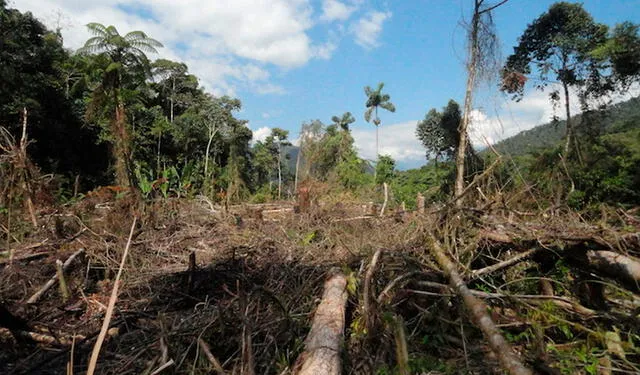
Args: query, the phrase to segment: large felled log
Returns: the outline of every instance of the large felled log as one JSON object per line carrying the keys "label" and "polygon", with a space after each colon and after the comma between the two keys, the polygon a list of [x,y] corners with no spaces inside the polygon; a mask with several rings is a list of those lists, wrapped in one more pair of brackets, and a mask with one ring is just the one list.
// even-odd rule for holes
{"label": "large felled log", "polygon": [[293,373],[297,375],[312,375],[316,374],[331,375],[341,374],[341,351],[343,346],[345,319],[345,311],[347,299],[347,281],[345,275],[341,273],[336,273],[325,282],[322,300],[316,311],[310,332],[305,342],[305,349],[298,359]]}
{"label": "large felled log", "polygon": [[487,311],[487,306],[479,299],[475,297],[471,291],[466,285],[460,275],[455,265],[448,257],[434,236],[431,234],[428,236],[430,249],[439,264],[450,281],[450,285],[462,298],[464,305],[471,314],[474,322],[481,330],[488,342],[490,347],[497,357],[503,369],[514,375],[533,375],[532,371],[524,366],[510,345],[504,338],[495,324]]}
{"label": "large felled log", "polygon": [[591,250],[586,252],[586,257],[590,266],[607,275],[616,278],[632,289],[640,289],[640,260],[638,259],[611,251],[597,251]]}
{"label": "large felled log", "polygon": [[[609,250],[586,250],[584,244],[574,245],[570,251],[555,251],[559,255],[589,268],[590,269],[619,281],[626,287],[636,291],[640,290],[640,259],[613,251]],[[527,242],[544,241],[533,239],[520,238],[516,241],[513,235],[497,231],[484,230],[480,232],[480,237],[488,241],[496,243],[504,243],[516,245],[518,243]],[[601,245],[603,241],[596,238],[587,236],[583,237],[564,237],[560,238],[556,235],[555,239],[563,240],[569,242],[577,242],[588,243],[592,245]],[[549,243],[544,245],[553,248],[551,240],[546,239]]]}

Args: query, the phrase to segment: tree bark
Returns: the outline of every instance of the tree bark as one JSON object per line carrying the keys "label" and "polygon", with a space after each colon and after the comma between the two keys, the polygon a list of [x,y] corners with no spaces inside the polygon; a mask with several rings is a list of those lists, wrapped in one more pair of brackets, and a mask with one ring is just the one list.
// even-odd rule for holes
{"label": "tree bark", "polygon": [[281,158],[282,152],[280,142],[278,144],[278,200],[282,199],[281,198],[282,180],[281,162]]}
{"label": "tree bark", "polygon": [[621,254],[611,251],[603,251],[591,250],[586,252],[586,256],[590,267],[591,267],[607,275],[617,279],[632,289],[640,290],[640,259]]}
{"label": "tree bark", "polygon": [[298,186],[299,170],[299,166],[301,158],[302,148],[302,139],[300,142],[300,145],[298,149],[298,152],[296,160],[296,170],[295,174],[294,191],[297,191]]}
{"label": "tree bark", "polygon": [[434,256],[448,278],[450,282],[450,286],[461,296],[465,306],[470,313],[475,324],[481,329],[491,348],[497,357],[503,369],[514,375],[533,375],[532,371],[524,366],[509,344],[504,338],[488,313],[486,304],[474,296],[472,292],[466,285],[458,272],[454,263],[449,259],[440,245],[431,233],[428,238],[429,247]]}
{"label": "tree bark", "polygon": [[380,217],[383,217],[388,201],[388,185],[385,181],[383,184],[384,192],[384,200],[380,213]]}
{"label": "tree bark", "polygon": [[467,131],[470,120],[470,113],[472,109],[473,101],[473,92],[475,85],[477,69],[477,63],[479,55],[478,36],[478,31],[480,19],[480,10],[481,0],[474,0],[474,12],[471,24],[471,32],[469,38],[469,61],[467,65],[467,78],[463,117],[458,129],[459,137],[459,141],[456,156],[456,179],[454,189],[454,194],[456,198],[455,203],[457,207],[462,207],[462,201],[461,196],[464,189],[464,176],[465,172],[464,167],[467,142]]}
{"label": "tree bark", "polygon": [[564,157],[565,161],[568,156],[570,149],[571,139],[573,135],[573,126],[571,118],[569,92],[567,83],[563,83],[564,95],[566,118],[566,138],[564,146],[563,159]]}
{"label": "tree bark", "polygon": [[345,325],[345,311],[348,294],[346,290],[347,282],[345,275],[341,273],[337,273],[329,278],[325,283],[323,297],[316,311],[311,330],[305,342],[305,350],[297,360],[293,373],[297,375],[313,375],[317,374],[330,375],[341,375],[341,351],[343,347],[343,337]]}
{"label": "tree bark", "polygon": [[204,175],[206,181],[207,178],[208,166],[208,162],[209,158],[210,148],[213,138],[217,132],[217,131],[218,130],[211,127],[209,129],[209,137],[206,149],[205,156]]}

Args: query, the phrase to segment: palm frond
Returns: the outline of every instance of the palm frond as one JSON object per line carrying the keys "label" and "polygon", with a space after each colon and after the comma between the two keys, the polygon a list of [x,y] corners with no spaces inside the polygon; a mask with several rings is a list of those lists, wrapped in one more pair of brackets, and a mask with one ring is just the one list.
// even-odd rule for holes
{"label": "palm frond", "polygon": [[97,23],[90,23],[86,25],[86,26],[91,34],[104,37],[108,35],[107,26],[106,28],[103,24]]}
{"label": "palm frond", "polygon": [[369,107],[365,112],[364,117],[366,122],[370,122],[373,111],[375,107]]}
{"label": "palm frond", "polygon": [[127,33],[124,37],[127,41],[142,40],[146,39],[148,38],[147,34],[142,31],[137,30]]}
{"label": "palm frond", "polygon": [[380,103],[380,107],[390,112],[395,112],[396,110],[395,106],[393,103],[386,101],[388,102],[384,102]]}
{"label": "palm frond", "polygon": [[364,89],[365,95],[370,96],[373,92],[371,88],[372,87],[367,86],[366,85]]}

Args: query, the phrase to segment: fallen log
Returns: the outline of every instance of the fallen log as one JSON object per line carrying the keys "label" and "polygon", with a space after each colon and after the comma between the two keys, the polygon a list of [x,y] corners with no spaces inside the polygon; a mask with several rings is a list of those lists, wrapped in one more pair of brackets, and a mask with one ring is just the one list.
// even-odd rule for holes
{"label": "fallen log", "polygon": [[[534,239],[514,239],[513,235],[496,231],[490,231],[484,230],[480,232],[480,237],[490,242],[517,245],[524,242],[528,243],[541,242],[543,247],[555,248],[558,255],[606,276],[617,280],[628,289],[635,291],[640,291],[640,259],[614,251],[608,249],[596,250],[585,250],[589,248],[584,243],[595,245],[605,243],[594,237],[587,237],[551,236],[547,237],[547,242],[544,238]],[[558,240],[567,242],[582,243],[563,250],[557,248],[557,243],[554,247],[552,240]]]}
{"label": "fallen log", "polygon": [[343,337],[345,325],[345,311],[347,299],[347,280],[344,274],[340,272],[330,277],[325,283],[323,297],[316,311],[310,332],[305,342],[305,349],[296,362],[293,373],[297,375],[311,375],[315,374],[338,375],[342,373],[341,366],[341,351],[343,347]]}
{"label": "fallen log", "polygon": [[[43,294],[47,292],[53,285],[55,285],[58,280],[58,273],[56,273],[45,285],[27,300],[27,304],[33,304],[39,301]],[[76,257],[84,252],[84,249],[80,249],[74,253],[66,260],[62,266],[62,271],[66,271],[70,266]]]}
{"label": "fallen log", "polygon": [[450,286],[461,296],[466,309],[470,312],[474,322],[480,329],[488,342],[490,347],[498,359],[503,369],[511,374],[518,375],[533,375],[532,371],[523,365],[519,358],[513,350],[511,346],[504,338],[488,313],[486,304],[474,296],[470,289],[466,286],[455,265],[447,256],[437,240],[431,232],[428,237],[428,244],[430,249],[436,260],[443,270],[450,282]]}
{"label": "fallen log", "polygon": [[586,252],[586,256],[589,266],[609,276],[619,280],[630,288],[636,290],[640,289],[640,260],[629,256],[611,251],[601,251],[591,250]]}

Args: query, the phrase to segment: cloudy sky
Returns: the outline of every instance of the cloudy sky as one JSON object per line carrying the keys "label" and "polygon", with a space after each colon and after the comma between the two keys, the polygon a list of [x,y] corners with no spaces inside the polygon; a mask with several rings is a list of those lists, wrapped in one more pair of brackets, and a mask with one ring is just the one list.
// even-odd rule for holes
{"label": "cloudy sky", "polygon": [[[302,122],[317,119],[329,124],[331,116],[350,111],[358,118],[352,129],[361,155],[371,159],[374,155],[375,131],[363,118],[365,98],[362,87],[383,82],[397,108],[397,113],[381,115],[380,143],[381,153],[392,155],[404,169],[425,164],[425,153],[415,137],[416,124],[430,108],[442,108],[450,98],[462,103],[466,76],[464,70],[464,18],[469,16],[471,0],[184,0],[9,0],[9,6],[33,13],[51,28],[61,28],[66,47],[76,49],[89,37],[85,25],[91,21],[115,26],[123,34],[132,30],[142,30],[165,45],[158,56],[185,62],[207,90],[217,95],[229,94],[241,98],[244,108],[238,116],[248,120],[256,139],[265,136],[273,126],[290,130],[292,139],[296,138]],[[532,91],[519,103],[512,102],[496,91],[494,84],[480,88],[474,107],[474,142],[479,145],[485,140],[496,141],[549,120],[553,113],[546,93]],[[548,8],[552,0],[511,0],[493,13],[502,46],[502,56],[507,56],[526,25]],[[640,23],[640,0],[583,0],[584,5],[597,21],[611,25],[626,20]]]}

